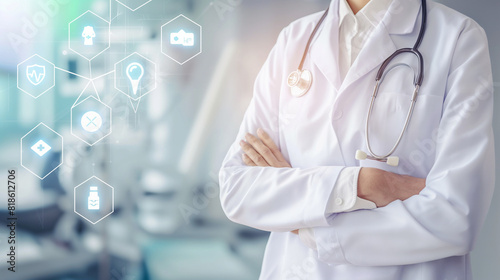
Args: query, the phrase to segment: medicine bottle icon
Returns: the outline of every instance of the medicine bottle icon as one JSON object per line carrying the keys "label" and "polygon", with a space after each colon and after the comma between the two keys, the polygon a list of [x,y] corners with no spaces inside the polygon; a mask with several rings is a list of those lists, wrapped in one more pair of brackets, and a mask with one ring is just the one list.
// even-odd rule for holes
{"label": "medicine bottle icon", "polygon": [[91,186],[90,189],[90,191],[88,199],[88,209],[91,210],[99,210],[99,204],[98,187],[96,186]]}
{"label": "medicine bottle icon", "polygon": [[93,27],[91,26],[85,26],[83,32],[82,31],[82,36],[84,39],[84,45],[87,46],[91,46],[94,44],[93,39],[94,38],[96,37],[96,34]]}

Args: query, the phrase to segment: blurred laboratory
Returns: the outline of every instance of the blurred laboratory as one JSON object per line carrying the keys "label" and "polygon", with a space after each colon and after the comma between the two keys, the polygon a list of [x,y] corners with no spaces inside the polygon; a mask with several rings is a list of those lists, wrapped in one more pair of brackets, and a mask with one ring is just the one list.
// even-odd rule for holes
{"label": "blurred laboratory", "polygon": [[[87,0],[2,0],[0,12],[0,170],[3,186],[7,180],[7,170],[15,169],[17,173],[16,273],[5,273],[9,264],[4,261],[9,247],[4,240],[9,234],[6,226],[0,227],[0,278],[15,280],[78,280],[83,279],[164,280],[229,280],[258,279],[268,233],[231,223],[219,207],[218,169],[229,146],[233,141],[252,94],[254,80],[281,30],[294,20],[326,8],[330,0]],[[500,195],[496,192],[489,215],[473,254],[473,272],[476,279],[493,279],[500,274]],[[497,30],[500,3],[493,0],[442,0],[441,2],[475,19],[486,31],[489,38],[496,92],[500,89],[500,34]],[[21,139],[41,123],[59,134],[65,145],[54,146],[50,156],[32,167],[39,171],[31,172],[21,165]],[[74,49],[69,42],[81,34],[73,35],[70,23],[87,14],[109,23],[109,44],[91,56]],[[199,26],[199,51],[180,59],[163,48],[163,27],[180,17]],[[46,69],[47,80],[52,72],[54,85],[35,98],[21,89],[17,78],[20,64],[35,55],[42,57],[54,65],[53,72]],[[74,197],[79,187],[90,179],[109,187],[109,215],[93,219],[79,214]],[[73,109],[87,100],[104,104],[102,113],[87,112],[89,119],[110,118],[106,133],[95,139],[84,139],[73,131]],[[154,71],[155,75],[142,78],[151,80],[139,99],[120,88],[115,82],[120,63],[135,56],[143,62],[142,71]],[[7,190],[0,192],[0,225],[8,218]],[[86,44],[99,44],[94,28],[81,27]],[[500,132],[500,122],[495,121],[495,133]],[[96,189],[91,189],[89,200],[96,195]],[[500,108],[498,97],[494,106]]]}

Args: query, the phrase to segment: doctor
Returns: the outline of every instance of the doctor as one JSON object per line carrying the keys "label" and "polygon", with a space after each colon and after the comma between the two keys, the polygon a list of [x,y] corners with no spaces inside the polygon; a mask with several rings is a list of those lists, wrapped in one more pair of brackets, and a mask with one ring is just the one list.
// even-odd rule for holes
{"label": "doctor", "polygon": [[[423,70],[424,78],[417,97],[411,121],[394,153],[400,158],[397,166],[374,160],[356,160],[356,150],[367,150],[366,131],[370,133],[369,139],[373,152],[383,154],[391,149],[401,133],[414,92],[415,74],[419,72],[419,62],[412,54],[402,55],[391,62],[380,85],[367,130],[365,126],[378,70],[384,61],[398,49],[414,46],[422,26],[423,6],[421,0],[332,0],[324,21],[319,25],[323,12],[299,19],[283,30],[256,80],[253,98],[244,118],[236,140],[227,154],[220,172],[221,202],[226,215],[234,222],[271,232],[266,250],[260,279],[413,280],[454,280],[471,279],[470,252],[487,214],[494,185],[494,145],[492,128],[493,98],[492,76],[487,40],[483,29],[473,20],[440,4],[427,0],[427,31],[418,49],[424,60]],[[317,34],[313,37],[302,68],[310,71],[313,80],[310,89],[301,97],[293,96],[287,83],[289,74],[296,70],[308,41],[317,25]]]}

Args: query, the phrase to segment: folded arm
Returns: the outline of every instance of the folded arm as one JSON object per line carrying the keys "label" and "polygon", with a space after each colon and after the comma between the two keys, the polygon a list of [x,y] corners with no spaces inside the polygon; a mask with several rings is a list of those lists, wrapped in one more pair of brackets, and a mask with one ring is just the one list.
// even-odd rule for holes
{"label": "folded arm", "polygon": [[[396,200],[405,200],[414,195],[417,195],[425,186],[425,179],[404,175],[397,174],[374,168],[360,168],[357,184],[357,196],[370,201],[374,202],[377,207],[383,207]],[[246,165],[253,166],[283,168],[292,168],[276,145],[266,132],[261,129],[257,130],[258,137],[247,132],[245,139],[239,142],[243,152],[242,158]],[[336,197],[330,197],[330,202]],[[297,233],[297,231],[292,232]]]}
{"label": "folded arm", "polygon": [[[342,207],[336,207],[335,211],[328,211],[328,205],[335,193],[335,186],[345,166],[320,166],[308,168],[291,168],[279,150],[278,121],[279,108],[278,104],[281,82],[286,78],[280,69],[274,69],[282,64],[279,57],[283,52],[277,51],[285,48],[285,36],[283,32],[279,38],[276,46],[271,52],[256,81],[253,99],[246,113],[236,140],[231,147],[224,161],[220,171],[221,201],[224,212],[232,221],[252,227],[269,231],[291,231],[302,228],[328,226],[327,216],[334,212],[341,212],[352,208],[357,201],[356,186],[342,203]],[[378,186],[369,183],[373,180],[367,180],[361,193],[369,200],[376,202],[378,206],[382,206],[395,199],[405,199],[416,192],[403,197],[398,193],[376,194],[373,188]],[[263,141],[269,144],[269,148],[252,150],[248,149],[256,146]],[[373,174],[378,171],[362,172],[362,176]],[[260,127],[260,132],[256,133]],[[255,135],[265,139],[260,139]]]}
{"label": "folded arm", "polygon": [[[286,52],[286,29],[280,35],[276,44],[256,79],[253,98],[245,114],[236,140],[230,148],[223,163],[219,174],[220,184],[220,197],[223,210],[232,221],[252,227],[269,231],[291,231],[299,228],[323,226],[328,225],[326,216],[326,206],[338,177],[344,166],[320,166],[309,168],[277,168],[270,166],[247,166],[243,160],[243,153],[239,141],[244,139],[247,133],[256,134],[258,128],[262,128],[276,144],[279,149],[279,95],[281,91],[282,82],[287,78],[283,70],[284,53]],[[346,206],[355,202],[345,201]]]}
{"label": "folded arm", "polygon": [[435,138],[436,150],[434,164],[426,178],[426,187],[420,194],[403,201],[396,201],[385,207],[369,211],[360,211],[332,216],[329,221],[331,225],[314,229],[314,235],[318,250],[319,259],[330,264],[349,264],[361,266],[385,266],[413,264],[469,254],[487,213],[491,200],[495,179],[495,156],[492,126],[493,106],[493,92],[490,59],[484,31],[471,21],[460,34],[448,77],[442,116]]}

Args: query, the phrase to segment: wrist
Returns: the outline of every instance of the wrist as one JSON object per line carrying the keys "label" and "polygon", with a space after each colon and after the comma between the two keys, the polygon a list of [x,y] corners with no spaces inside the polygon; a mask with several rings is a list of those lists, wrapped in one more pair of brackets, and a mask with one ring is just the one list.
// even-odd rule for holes
{"label": "wrist", "polygon": [[358,197],[374,202],[378,207],[382,207],[396,200],[400,200],[404,201],[412,196],[417,195],[424,189],[426,183],[426,179],[413,177],[406,175],[401,175],[374,168],[361,168],[358,179]]}
{"label": "wrist", "polygon": [[378,207],[384,206],[395,200],[399,199],[396,184],[397,178],[394,178],[399,175],[376,168],[364,168],[366,167],[360,169],[358,180],[358,197],[374,202]]}

